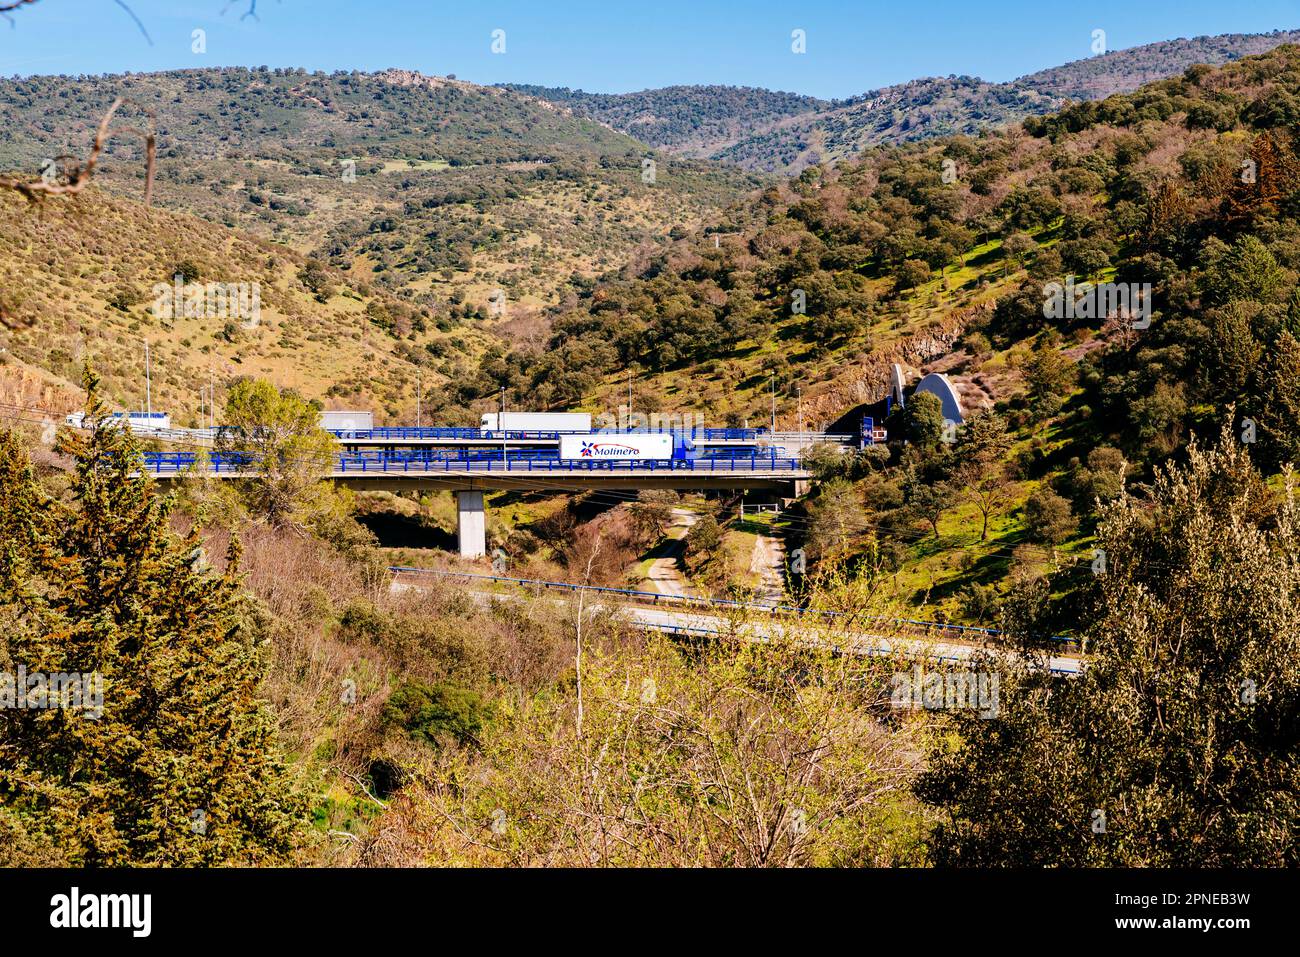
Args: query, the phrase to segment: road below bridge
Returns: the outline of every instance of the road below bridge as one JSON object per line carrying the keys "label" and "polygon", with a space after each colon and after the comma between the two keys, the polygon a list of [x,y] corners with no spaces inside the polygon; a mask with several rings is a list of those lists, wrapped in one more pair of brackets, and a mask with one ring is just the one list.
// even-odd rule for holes
{"label": "road below bridge", "polygon": [[[676,604],[705,608],[647,606],[637,600],[656,599],[660,596],[611,589],[552,582],[530,582],[487,576],[397,568],[390,588],[396,592],[425,587],[419,582],[422,575],[459,579],[471,584],[466,591],[480,601],[522,600],[524,595],[493,590],[490,586],[493,581],[514,582],[522,588],[584,590],[594,593],[587,609],[615,611],[626,620],[653,629],[677,634],[738,640],[781,640],[833,648],[846,653],[959,663],[986,653],[1010,655],[988,643],[997,633],[989,629],[955,627],[900,619],[878,619],[882,628],[874,631],[847,618],[810,612],[802,618],[794,608],[683,597]],[[1038,667],[1056,674],[1075,675],[1082,669],[1081,657],[1069,653],[1043,654]],[[904,632],[925,625],[945,632],[970,635],[969,640],[934,637],[915,637]],[[543,598],[533,598],[559,604],[566,599],[554,596]],[[727,612],[708,610],[712,606]]]}

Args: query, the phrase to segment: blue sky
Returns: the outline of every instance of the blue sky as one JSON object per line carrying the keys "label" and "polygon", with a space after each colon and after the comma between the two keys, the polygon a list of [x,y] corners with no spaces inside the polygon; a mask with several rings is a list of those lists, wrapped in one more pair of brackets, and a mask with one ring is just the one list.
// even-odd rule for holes
{"label": "blue sky", "polygon": [[[0,22],[0,75],[140,71],[222,65],[302,66],[310,70],[408,68],[485,83],[524,82],[617,92],[682,83],[721,83],[762,86],[828,97],[844,97],[921,76],[963,73],[1000,81],[1091,54],[1092,31],[1105,29],[1108,48],[1117,49],[1174,37],[1300,28],[1300,0],[1090,0],[1086,3],[1051,0],[860,0],[783,0],[692,0],[645,0],[485,2],[462,0],[258,0],[259,20],[240,19],[248,0],[237,0],[223,17],[224,0],[126,0],[153,36],[152,47],[114,0],[42,0],[13,14],[14,28]],[[807,53],[791,53],[791,30],[806,30]],[[206,30],[207,54],[191,52],[194,29]],[[505,30],[505,54],[492,53],[492,31]]]}

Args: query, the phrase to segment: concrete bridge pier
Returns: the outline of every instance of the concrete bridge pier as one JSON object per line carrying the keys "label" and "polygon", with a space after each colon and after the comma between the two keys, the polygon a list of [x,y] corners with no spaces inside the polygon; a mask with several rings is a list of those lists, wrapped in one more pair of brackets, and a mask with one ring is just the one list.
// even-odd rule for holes
{"label": "concrete bridge pier", "polygon": [[486,553],[486,518],[484,504],[484,493],[480,490],[458,490],[456,494],[458,510],[458,523],[457,527],[459,550],[461,557],[474,558],[483,557]]}

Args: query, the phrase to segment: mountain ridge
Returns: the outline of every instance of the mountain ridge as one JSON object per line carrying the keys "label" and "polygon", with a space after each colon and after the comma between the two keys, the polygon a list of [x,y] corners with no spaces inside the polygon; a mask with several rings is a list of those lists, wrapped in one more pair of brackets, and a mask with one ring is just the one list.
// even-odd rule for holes
{"label": "mountain ridge", "polygon": [[[1075,99],[1099,99],[1178,74],[1193,64],[1217,65],[1300,40],[1300,29],[1257,34],[1224,34],[1170,39],[1114,51],[1038,70],[1001,83],[967,75],[920,77],[865,92],[842,100],[827,100],[758,88],[679,85],[620,94],[591,94],[565,88],[508,86],[568,105],[656,147],[694,157],[715,159],[753,171],[795,174],[818,162],[839,160],[877,145],[891,145],[955,133],[973,134],[982,129],[1056,111]],[[729,125],[713,119],[705,100],[712,89],[743,95],[750,108]],[[752,128],[742,135],[736,128],[744,121]]]}

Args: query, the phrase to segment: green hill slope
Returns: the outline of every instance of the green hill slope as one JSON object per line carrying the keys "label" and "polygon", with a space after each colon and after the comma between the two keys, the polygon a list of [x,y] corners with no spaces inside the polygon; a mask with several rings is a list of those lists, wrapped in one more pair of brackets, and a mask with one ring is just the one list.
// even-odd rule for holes
{"label": "green hill slope", "polygon": [[511,89],[552,102],[600,122],[652,146],[661,147],[679,155],[700,158],[711,156],[751,135],[754,130],[767,128],[781,120],[831,107],[828,101],[804,95],[754,88],[717,85],[680,85],[622,94],[587,93],[581,90],[510,84]]}
{"label": "green hill slope", "polygon": [[[642,173],[648,150],[631,138],[533,96],[410,72],[307,74],[304,70],[225,68],[83,78],[46,77],[0,80],[0,169],[39,171],[46,159],[65,153],[84,156],[99,118],[115,96],[128,98],[119,122],[143,127],[152,112],[158,131],[157,204],[281,241],[391,290],[409,292],[418,304],[445,311],[485,312],[488,296],[500,287],[512,303],[552,302],[574,277],[592,276],[624,260],[634,247],[661,240],[676,223],[695,223],[756,184],[743,173],[659,156],[652,183]],[[141,196],[144,167],[137,139],[123,135],[112,140],[99,172],[99,182],[113,193]]]}
{"label": "green hill slope", "polygon": [[976,134],[979,130],[1058,110],[1069,100],[1090,100],[1137,89],[1143,84],[1179,74],[1194,64],[1218,65],[1300,40],[1300,31],[1279,31],[1267,34],[1237,34],[1172,40],[1111,52],[1034,73],[1011,82],[991,83],[972,77],[927,78],[870,92],[848,102],[780,121],[714,154],[719,159],[755,170],[784,170],[796,173],[810,165],[850,157],[879,144],[896,144],[952,134]]}
{"label": "green hill slope", "polygon": [[[414,407],[417,364],[423,371],[425,388],[435,397],[448,377],[459,377],[482,347],[483,332],[451,324],[406,301],[322,267],[307,269],[308,260],[293,250],[181,215],[108,195],[94,187],[73,198],[54,198],[33,209],[13,191],[0,193],[0,401],[64,412],[77,408],[81,365],[89,358],[103,377],[107,396],[126,408],[144,408],[144,339],[151,343],[153,407],[171,412],[177,425],[200,425],[200,390],[215,382],[220,405],[226,384],[239,375],[262,376],[334,406],[372,408],[383,419],[408,416]],[[156,295],[172,286],[178,269],[190,284],[246,283],[258,285],[259,314],[174,316],[170,300],[155,311]]]}
{"label": "green hill slope", "polygon": [[839,103],[772,91],[712,86],[680,86],[623,94],[591,94],[580,91],[523,86],[517,89],[574,110],[649,143],[687,156],[711,157],[752,170],[797,173],[811,165],[853,157],[877,145],[893,145],[945,135],[964,134],[1058,110],[1069,100],[1098,99],[1178,74],[1194,64],[1218,65],[1300,40],[1300,31],[1276,31],[1265,34],[1233,34],[1174,39],[1111,52],[1040,71],[1010,82],[994,83],[970,76],[926,77],[868,92]]}
{"label": "green hill slope", "polygon": [[[883,562],[910,601],[940,601],[944,614],[970,614],[978,590],[1085,559],[1096,497],[1122,478],[1139,481],[1196,435],[1215,435],[1236,405],[1236,423],[1268,471],[1297,459],[1300,413],[1294,383],[1300,376],[1300,290],[1300,152],[1292,132],[1300,118],[1300,48],[1287,46],[1219,68],[1190,68],[1185,75],[977,138],[954,137],[878,151],[856,162],[813,168],[785,186],[772,188],[556,314],[554,337],[540,350],[485,356],[473,386],[484,395],[499,387],[609,412],[626,401],[628,371],[636,377],[635,408],[765,424],[775,390],[778,428],[829,423],[886,393],[890,364],[947,374],[970,411],[994,410],[1008,430],[974,471],[925,421],[897,420],[893,437],[912,436],[911,446],[830,469],[854,484],[842,503],[858,533],[837,545],[836,555]],[[1052,284],[1070,280],[1149,285],[1149,326],[1112,307],[1049,316]],[[979,487],[989,474],[1000,478],[985,537]],[[803,530],[817,527],[814,507]]]}

